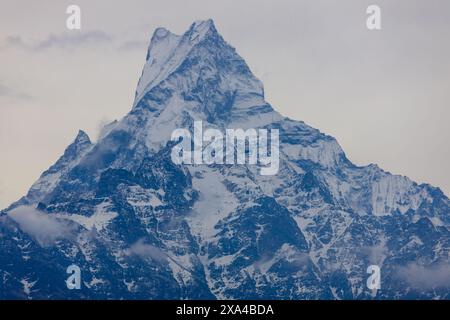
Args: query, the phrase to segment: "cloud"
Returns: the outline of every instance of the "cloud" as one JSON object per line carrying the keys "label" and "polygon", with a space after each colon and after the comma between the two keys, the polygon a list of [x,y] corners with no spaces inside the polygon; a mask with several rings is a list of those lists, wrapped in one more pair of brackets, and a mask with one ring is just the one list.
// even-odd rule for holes
{"label": "cloud", "polygon": [[74,238],[74,227],[67,221],[58,219],[50,214],[44,213],[32,207],[24,206],[20,206],[8,212],[8,216],[19,225],[20,229],[35,239],[41,246],[45,247],[53,245],[56,241],[66,239],[70,240]]}
{"label": "cloud", "polygon": [[132,40],[120,39],[105,32],[96,30],[97,31],[81,32],[75,31],[56,34],[49,34],[43,39],[32,41],[26,41],[21,36],[13,35],[6,37],[1,46],[0,49],[12,48],[34,52],[39,52],[53,49],[72,50],[80,48],[93,48],[102,45],[109,45],[113,46],[120,51],[145,51],[148,45],[148,42],[139,40]]}
{"label": "cloud", "polygon": [[416,288],[425,289],[450,288],[450,264],[444,263],[427,267],[416,263],[411,263],[406,266],[398,267],[397,272],[398,277],[406,282],[410,285]]}
{"label": "cloud", "polygon": [[10,88],[7,87],[2,85],[1,83],[0,85],[0,96],[9,95],[11,91]]}
{"label": "cloud", "polygon": [[3,46],[2,44],[1,48],[15,47],[13,48],[27,49],[28,47],[28,46],[23,40],[20,36],[8,36],[5,40]]}
{"label": "cloud", "polygon": [[115,126],[118,122],[117,120],[112,121],[104,117],[99,121],[99,122],[97,126],[96,133],[96,141],[98,141],[107,135]]}
{"label": "cloud", "polygon": [[90,47],[113,43],[114,37],[102,31],[79,32],[75,31],[72,32],[65,32],[57,34],[49,34],[46,38],[32,42],[31,41],[27,42],[21,36],[8,36],[5,40],[2,48],[14,48],[38,52],[54,48],[61,49],[71,50],[84,47]]}
{"label": "cloud", "polygon": [[167,263],[167,254],[160,249],[152,245],[145,243],[143,239],[142,238],[125,251],[125,254],[133,256],[137,256],[143,259],[150,259],[156,262],[163,263]]}
{"label": "cloud", "polygon": [[300,266],[304,266],[310,263],[310,257],[308,253],[299,253],[295,255],[295,260],[294,258],[295,265]]}
{"label": "cloud", "polygon": [[144,41],[140,41],[130,40],[128,41],[123,41],[118,47],[119,50],[124,51],[132,51],[136,50],[137,51],[145,51],[148,45],[148,42]]}
{"label": "cloud", "polygon": [[371,264],[375,264],[377,265],[382,263],[387,253],[388,252],[384,242],[381,242],[373,246],[369,246],[363,247],[361,248],[361,252],[362,254],[367,256],[368,259]]}
{"label": "cloud", "polygon": [[254,267],[263,273],[268,272],[272,266],[281,261],[287,263],[291,266],[299,269],[303,269],[307,268],[310,262],[310,257],[308,253],[298,251],[294,246],[285,243],[273,256],[268,255],[264,256],[259,260],[254,263]]}
{"label": "cloud", "polygon": [[83,32],[77,31],[63,32],[58,34],[52,33],[48,35],[44,38],[33,41],[29,40],[24,40],[21,36],[11,35],[6,37],[0,47],[0,49],[4,49],[13,48],[33,52],[39,52],[53,49],[72,50],[82,48],[94,48],[103,45],[109,45],[115,48],[119,51],[145,51],[148,46],[148,41],[124,39],[122,36],[116,36],[97,30],[93,31]]}
{"label": "cloud", "polygon": [[27,94],[13,89],[0,83],[0,97],[4,97],[22,100],[28,100],[32,98],[31,96]]}
{"label": "cloud", "polygon": [[47,38],[40,42],[35,45],[35,50],[43,50],[53,48],[72,49],[77,47],[88,46],[103,44],[112,42],[113,38],[109,35],[101,31],[92,31],[90,32],[84,32],[80,33],[76,32],[70,32],[59,34],[50,34]]}

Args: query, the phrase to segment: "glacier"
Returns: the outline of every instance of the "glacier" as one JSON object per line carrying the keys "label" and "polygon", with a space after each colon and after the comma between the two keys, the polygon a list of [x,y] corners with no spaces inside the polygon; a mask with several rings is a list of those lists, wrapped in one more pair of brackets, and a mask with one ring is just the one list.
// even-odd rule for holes
{"label": "glacier", "polygon": [[[247,64],[217,31],[213,20],[195,21],[183,35],[176,35],[164,28],[156,29],[151,39],[131,111],[121,119],[106,126],[95,143],[81,130],[59,159],[33,184],[26,195],[0,213],[0,299],[450,299],[450,201],[440,189],[427,184],[418,184],[403,176],[391,174],[374,165],[356,166],[346,156],[336,139],[302,122],[282,116],[265,101],[263,85],[252,73]],[[210,128],[279,129],[280,145],[279,172],[272,176],[260,175],[254,166],[225,164],[182,165],[171,162],[171,133],[178,128],[192,129],[195,121],[201,121]],[[66,288],[66,268],[74,264],[81,268],[82,284],[80,291]],[[378,265],[381,269],[381,289],[374,292],[366,287],[368,265]]]}

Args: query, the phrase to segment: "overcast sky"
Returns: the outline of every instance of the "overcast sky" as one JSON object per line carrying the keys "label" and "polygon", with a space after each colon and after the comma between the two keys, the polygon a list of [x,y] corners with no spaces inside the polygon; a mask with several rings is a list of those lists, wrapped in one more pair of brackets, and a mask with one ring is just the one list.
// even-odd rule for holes
{"label": "overcast sky", "polygon": [[[144,62],[149,38],[156,27],[163,26],[178,34],[183,33],[194,20],[213,18],[218,30],[248,63],[254,74],[264,82],[267,101],[282,114],[305,122],[336,138],[352,162],[358,165],[373,163],[392,173],[405,175],[418,182],[427,182],[439,187],[449,196],[450,192],[449,104],[450,98],[450,0],[352,0],[232,1],[202,0],[158,1],[58,0],[48,1],[0,0],[0,209],[22,196],[42,172],[55,162],[80,129],[84,129],[94,141],[102,123],[125,116],[131,107],[137,82]],[[366,27],[366,9],[371,3],[381,6],[382,30],[370,32]],[[81,6],[81,31],[66,30],[66,9],[71,3]]]}

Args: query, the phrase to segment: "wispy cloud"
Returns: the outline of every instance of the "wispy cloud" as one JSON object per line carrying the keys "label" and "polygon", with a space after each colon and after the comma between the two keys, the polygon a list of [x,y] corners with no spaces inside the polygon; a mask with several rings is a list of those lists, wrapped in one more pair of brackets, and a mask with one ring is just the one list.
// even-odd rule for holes
{"label": "wispy cloud", "polygon": [[15,99],[24,100],[28,100],[32,98],[31,96],[27,94],[11,88],[11,87],[3,85],[4,84],[0,83],[0,97],[12,98]]}
{"label": "wispy cloud", "polygon": [[43,39],[34,41],[26,41],[20,36],[8,36],[4,41],[2,48],[14,48],[32,51],[42,51],[55,48],[60,49],[71,50],[79,48],[90,47],[113,43],[114,37],[102,31],[91,31],[87,32],[65,32],[58,34],[50,34]]}
{"label": "wispy cloud", "polygon": [[167,262],[167,254],[166,254],[160,249],[152,245],[146,243],[141,239],[134,244],[128,249],[127,249],[125,253],[132,256],[137,256],[142,259],[150,259],[154,261],[159,263],[163,263]]}
{"label": "wispy cloud", "polygon": [[15,48],[26,49],[28,48],[28,46],[23,40],[20,36],[8,36],[0,47],[1,49],[13,47]]}
{"label": "wispy cloud", "polygon": [[412,263],[405,266],[398,267],[397,271],[398,277],[406,282],[415,288],[425,289],[450,288],[450,264],[446,263],[430,266],[424,266],[416,263]]}
{"label": "wispy cloud", "polygon": [[291,245],[284,244],[273,256],[269,255],[261,257],[262,258],[254,263],[254,267],[264,273],[268,272],[272,266],[281,261],[288,263],[295,268],[304,269],[309,265],[310,261],[310,257],[308,253],[299,251]]}
{"label": "wispy cloud", "polygon": [[141,41],[130,40],[126,41],[123,41],[120,45],[119,43],[118,49],[124,51],[133,51],[135,50],[142,51],[146,49],[148,45],[148,43],[144,41]]}
{"label": "wispy cloud", "polygon": [[1,84],[0,85],[0,96],[9,95],[10,93],[10,89],[7,87]]}
{"label": "wispy cloud", "polygon": [[136,50],[140,51],[145,50],[148,44],[146,41],[124,39],[120,37],[109,34],[105,32],[96,30],[97,31],[81,32],[77,31],[69,32],[65,32],[57,34],[52,33],[46,36],[45,38],[36,40],[27,40],[20,36],[14,35],[6,37],[0,47],[0,49],[5,49],[12,48],[29,51],[36,52],[44,51],[52,49],[73,50],[83,48],[93,48],[108,45],[113,47],[121,51],[132,51]]}
{"label": "wispy cloud", "polygon": [[35,45],[35,50],[43,50],[53,48],[69,49],[76,48],[82,46],[94,46],[102,44],[107,44],[113,42],[113,37],[110,35],[101,31],[93,31],[89,32],[84,32],[82,33],[74,32],[58,34],[50,34],[47,38],[40,42]]}
{"label": "wispy cloud", "polygon": [[366,256],[371,264],[373,264],[380,265],[383,261],[388,251],[388,250],[384,241],[383,241],[375,245],[363,247],[361,249],[361,253]]}
{"label": "wispy cloud", "polygon": [[74,227],[67,220],[58,219],[51,215],[42,212],[32,207],[26,206],[21,206],[11,210],[7,215],[18,224],[21,230],[29,235],[37,241],[41,246],[45,247],[53,245],[56,241],[64,239],[73,239],[74,235]]}

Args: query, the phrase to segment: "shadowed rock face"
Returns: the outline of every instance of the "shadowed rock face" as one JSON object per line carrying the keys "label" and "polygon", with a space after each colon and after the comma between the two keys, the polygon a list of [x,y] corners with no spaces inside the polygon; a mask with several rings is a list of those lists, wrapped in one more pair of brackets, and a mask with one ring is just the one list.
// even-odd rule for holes
{"label": "shadowed rock face", "polygon": [[[124,118],[107,126],[95,145],[82,130],[59,160],[43,174],[26,195],[0,214],[0,249],[7,254],[0,255],[0,298],[39,299],[109,298],[114,299],[323,299],[450,298],[450,270],[449,263],[450,231],[449,200],[440,190],[429,185],[419,185],[405,177],[393,175],[373,165],[358,168],[348,160],[336,140],[305,124],[282,116],[265,101],[263,86],[236,51],[218,33],[212,20],[195,22],[181,37],[163,28],[157,29],[152,38],[132,109]],[[257,128],[278,129],[280,133],[280,170],[275,176],[262,176],[254,165],[175,165],[171,160],[171,132],[177,128],[192,128],[193,123],[200,120],[209,128]],[[367,267],[374,264],[381,267],[381,290],[375,293],[366,288]],[[79,266],[82,274],[81,290],[68,290],[66,268],[73,264]]]}

